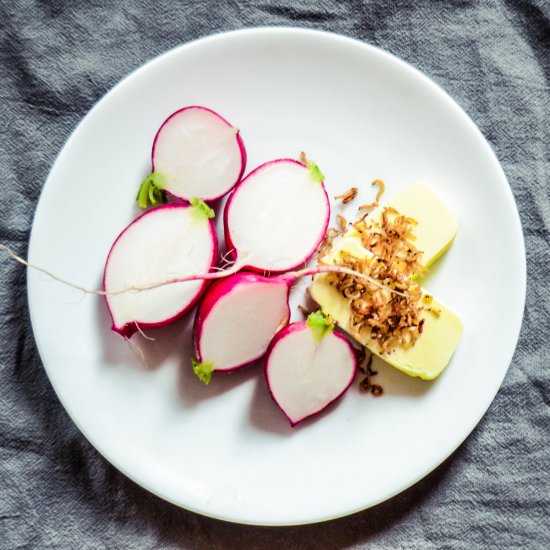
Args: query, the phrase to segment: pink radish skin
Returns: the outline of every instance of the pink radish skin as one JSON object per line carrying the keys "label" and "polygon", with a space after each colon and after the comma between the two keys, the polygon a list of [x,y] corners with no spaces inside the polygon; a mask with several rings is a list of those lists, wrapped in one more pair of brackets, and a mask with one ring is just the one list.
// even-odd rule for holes
{"label": "pink radish skin", "polygon": [[326,334],[317,341],[306,321],[290,324],[275,336],[268,349],[265,362],[265,374],[271,397],[283,412],[293,427],[304,420],[321,412],[343,395],[350,387],[357,373],[357,359],[352,346],[344,336],[333,331]]}
{"label": "pink radish skin", "polygon": [[[215,283],[208,289],[201,302],[196,314],[194,330],[194,339],[197,358],[202,367],[204,376],[200,378],[207,384],[212,371],[228,373],[246,367],[264,355],[273,336],[288,323],[290,312],[288,303],[291,281],[282,277],[268,278],[255,273],[241,272]],[[199,366],[195,361],[194,365],[196,373]]]}
{"label": "pink radish skin", "polygon": [[237,186],[227,201],[224,212],[224,229],[227,247],[232,253],[236,267],[266,273],[280,273],[294,269],[304,264],[313,254],[326,234],[330,216],[330,202],[322,181],[323,176],[314,163],[307,165],[292,159],[279,159],[261,165],[245,177]]}
{"label": "pink radish skin", "polygon": [[175,273],[201,273],[209,270],[215,265],[218,247],[214,224],[199,207],[175,203],[157,207],[146,212],[127,226],[116,239],[108,255],[104,272],[103,283],[107,304],[112,320],[112,330],[129,339],[137,330],[162,327],[178,319],[194,306],[208,283],[204,280],[176,283],[174,290],[169,290],[174,284],[137,292],[116,293],[130,287],[138,287],[165,280]]}
{"label": "pink radish skin", "polygon": [[163,181],[161,188],[172,196],[184,200],[189,200],[194,197],[198,197],[205,201],[214,201],[229,192],[240,180],[245,169],[247,156],[245,147],[238,130],[216,112],[201,106],[189,106],[178,110],[169,116],[160,127],[154,139],[152,150],[152,174],[161,174]]}

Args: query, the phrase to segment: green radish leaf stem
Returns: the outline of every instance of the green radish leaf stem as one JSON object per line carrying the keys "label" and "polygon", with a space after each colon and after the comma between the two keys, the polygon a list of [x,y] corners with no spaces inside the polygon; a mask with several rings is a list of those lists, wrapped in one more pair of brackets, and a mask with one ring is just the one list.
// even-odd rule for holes
{"label": "green radish leaf stem", "polygon": [[153,172],[146,177],[142,182],[139,188],[136,198],[136,202],[140,208],[147,208],[148,205],[155,206],[167,203],[167,196],[164,190],[167,181],[165,176],[158,172]]}
{"label": "green radish leaf stem", "polygon": [[205,202],[198,198],[193,198],[189,201],[193,210],[194,217],[196,221],[202,221],[206,219],[212,219],[215,217],[215,213],[213,209],[208,206]]}
{"label": "green radish leaf stem", "polygon": [[214,368],[213,364],[209,362],[205,362],[199,363],[196,359],[192,359],[192,367],[194,372],[201,381],[206,385],[208,385],[211,379]]}
{"label": "green radish leaf stem", "polygon": [[309,171],[311,179],[316,182],[320,183],[324,181],[324,176],[320,169],[316,163],[308,159],[307,163],[307,167]]}
{"label": "green radish leaf stem", "polygon": [[329,333],[334,329],[334,324],[330,316],[326,315],[320,310],[311,313],[308,317],[306,322],[312,333],[314,338],[317,342],[321,341],[324,336]]}

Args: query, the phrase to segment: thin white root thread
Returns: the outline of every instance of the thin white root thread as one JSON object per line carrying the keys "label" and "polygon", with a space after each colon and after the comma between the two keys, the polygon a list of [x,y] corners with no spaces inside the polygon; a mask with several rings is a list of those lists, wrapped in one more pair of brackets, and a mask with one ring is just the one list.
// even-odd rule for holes
{"label": "thin white root thread", "polygon": [[220,269],[225,269],[232,264],[231,256],[234,251],[234,249],[230,249],[232,250],[227,250],[221,257],[221,263],[222,265]]}
{"label": "thin white root thread", "polygon": [[343,266],[331,265],[322,265],[304,269],[286,274],[294,280],[305,276],[326,273],[335,273],[349,275],[353,277],[367,281],[385,290],[403,297],[408,297],[408,294],[396,290],[391,288],[377,280],[369,276],[362,273]]}
{"label": "thin white root thread", "polygon": [[145,359],[145,356],[141,348],[134,342],[129,338],[125,337],[125,341],[126,341],[132,354],[138,359],[138,361],[142,362],[146,369],[147,367],[148,369],[148,365]]}
{"label": "thin white root thread", "polygon": [[30,268],[40,272],[61,283],[88,294],[99,294],[104,291],[99,291],[88,289],[70,282],[43,268],[32,264],[23,258],[19,256],[10,248],[4,244],[0,244],[0,250],[4,250],[10,257],[28,268]]}
{"label": "thin white root thread", "polygon": [[[4,250],[9,256],[26,267],[36,270],[65,285],[87,294],[92,294],[102,296],[115,296],[133,292],[139,292],[156,289],[167,285],[186,282],[213,280],[219,279],[237,273],[243,266],[243,261],[238,261],[226,270],[180,277],[176,277],[166,280],[139,286],[133,286],[117,291],[94,290],[86,288],[68,281],[45,269],[30,263],[26,260],[18,255],[10,248],[0,243],[0,250]],[[391,288],[368,276],[362,273],[343,266],[329,265],[322,265],[285,273],[283,277],[293,281],[305,276],[326,273],[336,273],[349,275],[353,277],[367,281],[375,285],[392,293],[405,297],[409,295]],[[138,330],[143,334],[139,327]]]}
{"label": "thin white root thread", "polygon": [[136,328],[143,338],[150,341],[155,341],[155,338],[147,336],[141,328],[139,324],[139,323],[136,322],[134,323]]}

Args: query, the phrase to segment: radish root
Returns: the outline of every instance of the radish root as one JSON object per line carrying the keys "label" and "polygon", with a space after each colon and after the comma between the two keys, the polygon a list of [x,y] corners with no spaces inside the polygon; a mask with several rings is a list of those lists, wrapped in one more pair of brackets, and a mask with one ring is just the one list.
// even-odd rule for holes
{"label": "radish root", "polygon": [[39,266],[30,263],[25,259],[19,256],[9,247],[5,245],[0,243],[0,250],[4,250],[10,257],[19,263],[28,268],[30,268],[40,272],[46,275],[52,279],[87,294],[96,294],[102,291],[91,290],[75,284],[70,282],[55,274]]}
{"label": "radish root", "polygon": [[[223,278],[238,272],[243,267],[243,263],[238,261],[225,270],[173,278],[140,286],[131,286],[120,290],[108,292],[104,290],[89,289],[71,282],[39,266],[30,263],[25,259],[19,256],[9,247],[0,243],[0,250],[4,250],[11,258],[28,268],[36,270],[65,285],[87,294],[92,294],[100,296],[114,296],[134,292],[139,292],[156,289],[167,285],[185,282],[215,280]],[[408,294],[393,289],[362,273],[343,266],[323,264],[285,273],[279,276],[291,283],[302,277],[316,275],[324,273],[337,273],[351,276],[369,282],[394,294],[404,297]]]}

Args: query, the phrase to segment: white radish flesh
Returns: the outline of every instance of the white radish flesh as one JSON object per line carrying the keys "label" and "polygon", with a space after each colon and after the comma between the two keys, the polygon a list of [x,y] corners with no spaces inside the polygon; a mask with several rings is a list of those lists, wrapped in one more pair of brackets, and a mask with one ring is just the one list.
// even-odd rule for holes
{"label": "white radish flesh", "polygon": [[238,266],[261,272],[283,272],[304,264],[316,250],[325,234],[330,216],[330,203],[323,184],[323,176],[314,163],[303,164],[291,159],[283,159],[265,163],[253,171],[237,186],[227,202],[224,213],[225,235],[228,248],[234,251],[235,261]]}
{"label": "white radish flesh", "polygon": [[194,370],[204,382],[208,383],[211,373],[216,371],[229,372],[244,367],[264,355],[272,338],[281,328],[287,324],[290,316],[288,301],[290,281],[280,278],[267,278],[255,273],[242,272],[215,283],[208,289],[197,311],[194,330],[195,344],[198,361],[194,363]]}
{"label": "white radish flesh", "polygon": [[293,426],[311,416],[320,412],[337,399],[350,387],[357,371],[357,363],[354,351],[348,340],[343,336],[330,330],[320,336],[316,334],[315,329],[308,324],[309,320],[289,325],[278,333],[271,344],[266,358],[265,375],[271,395]]}
{"label": "white radish flesh", "polygon": [[208,272],[214,264],[217,254],[217,240],[213,224],[209,217],[213,214],[203,202],[194,206],[172,204],[158,207],[148,211],[133,222],[120,234],[111,248],[106,264],[104,275],[104,287],[107,303],[112,319],[112,329],[127,338],[140,328],[151,328],[163,326],[181,316],[196,302],[205,286],[205,281],[181,282],[133,292],[127,290],[133,288],[140,289],[176,277]]}
{"label": "white radish flesh", "polygon": [[204,107],[192,106],[175,111],[162,125],[155,136],[152,152],[152,172],[155,176],[154,183],[163,190],[180,199],[189,200],[194,197],[209,201],[219,198],[231,190],[239,181],[244,171],[246,163],[246,152],[238,130],[218,114]]}

